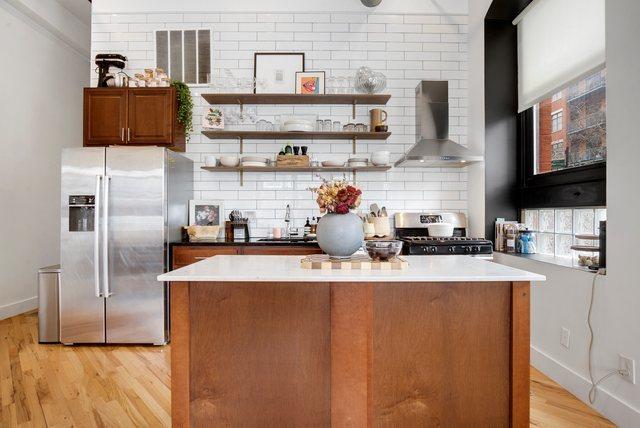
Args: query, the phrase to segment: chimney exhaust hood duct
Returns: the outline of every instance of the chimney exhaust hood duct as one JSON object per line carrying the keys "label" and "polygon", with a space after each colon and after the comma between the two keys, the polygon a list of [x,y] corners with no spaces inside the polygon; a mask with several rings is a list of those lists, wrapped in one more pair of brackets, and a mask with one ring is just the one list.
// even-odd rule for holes
{"label": "chimney exhaust hood duct", "polygon": [[416,89],[416,143],[395,163],[395,167],[462,167],[474,162],[483,161],[483,156],[477,154],[465,147],[449,139],[448,81],[421,81]]}

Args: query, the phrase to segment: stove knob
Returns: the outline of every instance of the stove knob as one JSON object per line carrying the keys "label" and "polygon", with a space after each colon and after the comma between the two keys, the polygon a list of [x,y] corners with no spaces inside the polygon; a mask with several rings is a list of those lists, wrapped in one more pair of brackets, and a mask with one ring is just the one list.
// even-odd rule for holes
{"label": "stove knob", "polygon": [[468,246],[465,246],[464,249],[466,253],[471,253],[472,251],[472,247]]}
{"label": "stove knob", "polygon": [[480,251],[480,247],[478,246],[474,246],[472,250],[473,250],[473,252],[479,253]]}
{"label": "stove knob", "polygon": [[429,251],[432,253],[436,253],[437,251],[437,247],[433,246],[431,246],[430,248],[429,246]]}
{"label": "stove knob", "polygon": [[448,250],[451,254],[452,253],[455,251],[455,247],[451,246],[448,248]]}

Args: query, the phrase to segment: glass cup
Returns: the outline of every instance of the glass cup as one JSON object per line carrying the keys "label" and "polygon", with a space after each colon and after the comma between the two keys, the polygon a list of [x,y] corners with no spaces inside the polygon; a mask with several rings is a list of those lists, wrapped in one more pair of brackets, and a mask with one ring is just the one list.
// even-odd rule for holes
{"label": "glass cup", "polygon": [[336,92],[336,77],[332,75],[326,79],[326,85],[327,93],[330,94],[335,94]]}
{"label": "glass cup", "polygon": [[332,130],[332,121],[329,119],[325,119],[323,122],[322,131],[325,132],[331,132]]}
{"label": "glass cup", "polygon": [[367,127],[366,125],[362,123],[359,123],[355,125],[355,131],[358,132],[365,132],[367,131]]}
{"label": "glass cup", "polygon": [[347,132],[355,132],[355,129],[356,125],[352,123],[349,123],[344,126],[344,130]]}
{"label": "glass cup", "polygon": [[333,124],[333,132],[341,132],[343,129],[342,125],[340,121],[334,121]]}
{"label": "glass cup", "polygon": [[321,132],[322,132],[323,128],[323,120],[319,119],[317,120],[316,121],[316,131]]}
{"label": "glass cup", "polygon": [[336,78],[336,93],[341,94],[343,94],[347,92],[347,80],[345,77],[341,76]]}

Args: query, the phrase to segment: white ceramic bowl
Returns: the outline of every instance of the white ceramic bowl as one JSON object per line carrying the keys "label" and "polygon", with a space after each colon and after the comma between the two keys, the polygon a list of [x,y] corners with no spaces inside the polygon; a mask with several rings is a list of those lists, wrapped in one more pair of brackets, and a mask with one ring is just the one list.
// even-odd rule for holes
{"label": "white ceramic bowl", "polygon": [[376,151],[371,154],[371,163],[377,166],[388,165],[390,162],[390,152],[388,151]]}
{"label": "white ceramic bowl", "polygon": [[221,165],[225,167],[233,167],[238,166],[239,162],[239,160],[238,156],[233,155],[235,156],[221,156],[219,160]]}
{"label": "white ceramic bowl", "polygon": [[216,156],[210,155],[206,155],[204,161],[205,159],[205,166],[210,167],[215,167],[217,164],[217,160]]}
{"label": "white ceramic bowl", "polygon": [[441,222],[439,223],[430,223],[427,225],[428,231],[429,236],[434,237],[449,237],[453,236],[454,228],[452,224],[448,223]]}

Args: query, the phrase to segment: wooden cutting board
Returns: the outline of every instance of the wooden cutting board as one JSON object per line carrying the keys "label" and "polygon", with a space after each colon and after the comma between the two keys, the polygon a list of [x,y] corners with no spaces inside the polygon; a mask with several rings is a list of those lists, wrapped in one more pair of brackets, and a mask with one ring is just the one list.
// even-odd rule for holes
{"label": "wooden cutting board", "polygon": [[371,260],[369,256],[365,255],[355,255],[349,258],[341,259],[332,258],[328,255],[322,254],[314,254],[301,259],[301,267],[304,269],[321,269],[344,270],[400,270],[408,268],[408,262],[400,257],[396,257],[387,261],[377,261]]}

